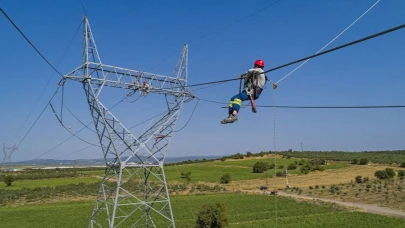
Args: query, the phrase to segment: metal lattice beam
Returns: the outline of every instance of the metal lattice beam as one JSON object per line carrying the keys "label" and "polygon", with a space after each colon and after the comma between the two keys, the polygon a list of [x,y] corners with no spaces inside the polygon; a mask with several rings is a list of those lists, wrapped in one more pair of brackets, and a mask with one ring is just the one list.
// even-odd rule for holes
{"label": "metal lattice beam", "polygon": [[[64,76],[61,86],[67,79],[82,83],[106,164],[105,172],[90,221],[90,227],[175,227],[174,219],[171,206],[167,182],[164,172],[163,164],[183,103],[195,98],[192,94],[186,90],[187,80],[188,48],[185,44],[174,73],[172,77],[160,75],[102,64],[87,18],[84,18],[83,54],[82,65]],[[125,90],[128,96],[137,93],[146,97],[149,93],[164,94],[167,106],[167,112],[162,118],[158,120],[138,137],[134,136],[124,125],[99,99],[100,93],[106,88],[119,88]]]}
{"label": "metal lattice beam", "polygon": [[11,157],[13,153],[17,150],[18,150],[17,146],[15,143],[13,147],[7,147],[4,142],[3,144],[3,148],[4,156],[2,163],[2,167],[11,167]]}

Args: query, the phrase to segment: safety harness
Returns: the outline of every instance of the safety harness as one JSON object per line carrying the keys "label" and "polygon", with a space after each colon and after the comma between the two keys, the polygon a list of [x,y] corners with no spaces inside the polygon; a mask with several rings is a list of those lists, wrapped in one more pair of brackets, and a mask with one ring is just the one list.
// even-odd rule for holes
{"label": "safety harness", "polygon": [[[254,76],[249,77],[247,83],[247,87],[246,92],[249,98],[251,103],[252,111],[254,113],[258,112],[257,111],[254,101],[254,99],[256,96],[257,85],[253,82],[253,77],[256,75],[252,75]],[[259,93],[260,94],[261,90]]]}
{"label": "safety harness", "polygon": [[[250,100],[253,114],[254,113],[258,112],[257,111],[254,101],[256,97],[256,95],[261,93],[263,89],[257,86],[257,80],[253,80],[258,74],[257,72],[253,72],[253,75],[250,76],[245,84],[245,85],[247,88],[245,90]],[[240,94],[242,91],[242,79],[244,78],[241,78],[240,85]],[[265,76],[265,85],[267,81],[268,81],[267,76]]]}

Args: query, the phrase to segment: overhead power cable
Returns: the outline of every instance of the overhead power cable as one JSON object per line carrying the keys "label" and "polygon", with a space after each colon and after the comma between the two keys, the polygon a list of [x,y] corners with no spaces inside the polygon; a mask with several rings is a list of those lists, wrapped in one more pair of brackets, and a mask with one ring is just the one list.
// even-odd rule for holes
{"label": "overhead power cable", "polygon": [[[89,126],[94,121],[91,121],[85,125],[84,123],[80,121],[80,122],[83,126],[81,129],[74,133],[73,133],[69,130],[61,123],[62,127],[63,127],[72,135],[70,136],[55,146],[45,152],[34,159],[37,159],[43,156],[44,155],[49,153],[65,143],[74,137],[90,145],[91,146],[100,147],[100,146],[93,143],[87,141],[83,139],[76,135],[79,133],[86,128],[87,128],[93,131],[94,133],[94,130],[90,129]],[[111,110],[123,101],[126,99],[124,98],[115,103],[110,109],[107,110]],[[71,113],[76,119],[77,117]],[[60,120],[57,116],[57,118],[60,123]],[[68,108],[67,110],[70,112],[70,111]],[[48,104],[50,105],[50,101]],[[84,150],[84,149],[85,148],[81,149]],[[66,105],[65,107],[67,108]]]}
{"label": "overhead power cable", "polygon": [[209,103],[224,104],[226,105],[229,104],[229,103],[217,101],[209,100],[201,98],[199,98],[199,100],[204,101]]}
{"label": "overhead power cable", "polygon": [[87,146],[83,148],[67,154],[54,158],[54,160],[55,160],[68,156],[82,151],[91,147],[92,147],[92,145],[88,145],[90,146]]}
{"label": "overhead power cable", "polygon": [[243,17],[238,20],[220,28],[214,31],[195,39],[188,42],[187,43],[189,44],[203,39],[207,37],[217,33],[225,30],[247,19],[261,12],[278,3],[282,1],[283,0],[278,0],[267,5],[262,8],[261,8],[250,14]]}
{"label": "overhead power cable", "polygon": [[21,143],[22,143],[33,128],[46,109],[51,102],[55,95],[57,94],[59,87],[58,87],[55,92],[52,96],[50,100],[48,102],[46,106],[44,107],[39,115],[31,126],[23,137],[17,145],[18,148]]}
{"label": "overhead power cable", "polygon": [[[91,122],[83,127],[80,131],[76,133],[72,133],[63,123],[62,121],[58,116],[53,106],[52,105],[51,103],[50,106],[54,114],[64,129],[68,131],[71,135],[75,137],[81,141],[91,145],[98,146],[94,143],[91,143],[77,136],[76,134],[83,130],[84,128],[91,129],[88,127],[91,123],[93,122]],[[83,124],[81,121],[79,122]],[[93,132],[95,132],[94,130]]]}
{"label": "overhead power cable", "polygon": [[[53,71],[46,84],[35,103],[28,115],[26,119],[24,121],[21,127],[16,134],[15,136],[16,138],[25,125],[32,113],[36,107],[39,101],[42,97],[45,91],[52,79],[55,71]],[[81,22],[74,35],[70,41],[61,58],[58,63],[56,67],[59,67],[60,64],[64,58],[68,51],[82,24],[82,22]]]}
{"label": "overhead power cable", "polygon": [[[372,109],[391,108],[405,108],[405,105],[377,105],[375,106],[275,106],[277,108],[282,108],[301,109]],[[256,105],[257,107],[272,108],[273,106],[271,105]]]}
{"label": "overhead power cable", "polygon": [[[65,103],[63,103],[63,101],[58,95],[57,98],[61,100],[62,104],[61,104],[80,124],[86,127],[86,128],[94,133],[98,133],[92,129],[88,127],[92,122],[93,121],[89,122],[91,123],[85,124],[71,111]],[[65,127],[61,119],[59,119],[58,115],[57,117],[55,110],[54,113],[59,121],[63,127]],[[51,107],[52,109],[52,106]]]}
{"label": "overhead power cable", "polygon": [[377,37],[405,28],[405,23],[401,25],[397,26],[369,36],[350,42],[331,49],[303,58],[286,64],[276,67],[270,69],[263,72],[264,73],[266,73],[280,69],[294,64],[300,62],[329,53],[337,50],[351,46],[355,44],[360,43]]}
{"label": "overhead power cable", "polygon": [[[86,128],[87,127],[82,127],[81,129],[74,133],[69,137],[64,140],[55,146],[48,150],[42,154],[36,157],[35,159],[37,159],[49,153],[60,146],[65,143],[72,138],[75,137],[81,139],[76,135]],[[93,146],[100,147],[100,146],[86,142]]]}
{"label": "overhead power cable", "polygon": [[[30,45],[42,58],[50,67],[62,77],[64,76],[45,58],[45,57],[35,46],[28,38],[19,28],[13,21],[6,13],[1,7],[0,10],[2,13],[14,27],[24,38]],[[57,93],[59,89],[58,87],[57,89],[50,99],[45,107],[44,107],[39,115],[31,126],[23,137],[18,144],[18,146],[22,143],[35,125],[46,109],[51,102],[54,97]]]}
{"label": "overhead power cable", "polygon": [[128,128],[129,130],[134,128],[153,119],[161,115],[169,113],[167,112],[169,111],[164,111],[152,117],[137,124],[133,126]]}
{"label": "overhead power cable", "polygon": [[[214,31],[208,33],[192,40],[187,42],[185,42],[189,44],[203,39],[207,37],[225,30],[249,18],[265,10],[278,3],[282,1],[283,0],[280,0],[273,2],[259,9],[254,12],[243,17],[237,20]],[[177,49],[172,53],[161,61],[156,65],[149,70],[150,71],[151,71],[166,61],[184,47],[181,47]]]}
{"label": "overhead power cable", "polygon": [[81,6],[84,13],[87,18],[87,13],[86,9],[82,0],[80,0]]}
{"label": "overhead power cable", "polygon": [[[405,28],[405,24],[404,24],[385,30],[363,38],[347,43],[334,48],[329,49],[325,51],[309,56],[290,62],[270,69],[263,72],[262,74],[277,70],[297,63],[310,59],[335,51],[363,42],[395,31]],[[184,87],[175,87],[173,88],[193,87],[212,84],[216,84],[238,80],[242,79],[239,76],[238,78],[234,78],[215,81],[201,83],[183,86]]]}
{"label": "overhead power cable", "polygon": [[184,126],[178,130],[173,131],[175,132],[178,132],[182,130],[188,125],[191,120],[198,105],[200,100],[198,98],[197,101],[190,116],[188,120]]}
{"label": "overhead power cable", "polygon": [[0,10],[3,14],[14,27],[24,38],[37,53],[41,56],[44,61],[62,77],[64,76],[55,68],[35,46],[25,35],[19,28],[6,13],[1,7]]}
{"label": "overhead power cable", "polygon": [[[405,105],[370,105],[350,106],[302,106],[282,105],[275,105],[277,106],[271,105],[256,105],[256,107],[271,108],[275,107],[277,108],[298,109],[373,109],[394,108],[405,108]],[[204,101],[210,103],[222,104],[226,105],[229,103],[223,102],[210,100],[199,98],[199,100]],[[247,105],[240,106],[244,108],[249,107],[248,105]],[[224,108],[229,108],[227,107],[221,107]]]}

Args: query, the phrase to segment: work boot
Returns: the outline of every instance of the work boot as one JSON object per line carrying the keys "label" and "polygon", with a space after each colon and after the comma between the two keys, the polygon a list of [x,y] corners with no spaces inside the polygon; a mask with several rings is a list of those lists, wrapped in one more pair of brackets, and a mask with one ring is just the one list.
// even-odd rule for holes
{"label": "work boot", "polygon": [[221,125],[222,124],[232,123],[238,120],[236,115],[231,114],[231,115],[228,116],[228,117],[221,121]]}

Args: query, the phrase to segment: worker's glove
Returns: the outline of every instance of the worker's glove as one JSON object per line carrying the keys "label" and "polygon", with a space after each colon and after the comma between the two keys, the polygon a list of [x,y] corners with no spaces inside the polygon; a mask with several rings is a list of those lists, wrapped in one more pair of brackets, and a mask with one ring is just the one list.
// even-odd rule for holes
{"label": "worker's glove", "polygon": [[248,73],[243,73],[245,74],[241,74],[240,77],[241,78],[246,78],[247,74]]}

